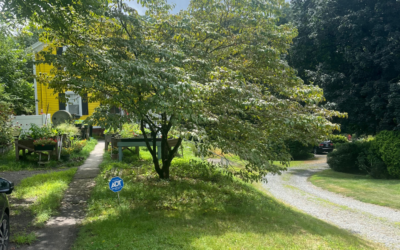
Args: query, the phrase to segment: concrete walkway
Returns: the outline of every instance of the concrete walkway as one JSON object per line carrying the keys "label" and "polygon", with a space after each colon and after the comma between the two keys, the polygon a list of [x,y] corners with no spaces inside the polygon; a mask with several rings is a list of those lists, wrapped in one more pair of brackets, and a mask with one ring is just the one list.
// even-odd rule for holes
{"label": "concrete walkway", "polygon": [[104,142],[99,142],[91,153],[89,157],[84,164],[80,166],[68,188],[62,201],[59,215],[50,219],[46,224],[45,227],[36,233],[38,241],[30,246],[25,246],[18,249],[41,250],[47,250],[51,249],[64,250],[70,249],[77,235],[78,224],[85,218],[86,211],[86,202],[90,196],[91,188],[95,185],[94,178],[100,173],[99,166],[103,159]]}

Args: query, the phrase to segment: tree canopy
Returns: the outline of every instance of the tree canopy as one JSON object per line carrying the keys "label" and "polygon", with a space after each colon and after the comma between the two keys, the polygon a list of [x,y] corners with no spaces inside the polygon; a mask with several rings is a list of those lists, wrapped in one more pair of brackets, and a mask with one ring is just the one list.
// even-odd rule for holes
{"label": "tree canopy", "polygon": [[[71,90],[81,94],[90,93],[89,101],[101,101],[103,105],[120,107],[128,114],[120,119],[135,119],[140,122],[143,133],[146,125],[152,132],[153,139],[157,133],[162,136],[162,158],[157,158],[155,142],[146,136],[147,146],[153,157],[155,169],[161,178],[169,178],[169,166],[184,138],[196,140],[201,151],[205,153],[209,148],[220,148],[224,152],[235,153],[248,162],[246,168],[235,173],[246,180],[259,180],[268,172],[278,173],[282,168],[273,164],[274,159],[286,162],[291,159],[284,140],[295,139],[312,145],[339,127],[329,120],[336,116],[345,116],[338,112],[322,108],[318,104],[325,100],[321,89],[312,85],[305,85],[283,58],[297,32],[291,25],[278,25],[281,8],[286,3],[282,0],[260,1],[245,0],[241,1],[192,0],[188,10],[175,15],[169,14],[171,7],[164,0],[138,1],[148,8],[146,15],[141,16],[121,0],[113,0],[107,5],[88,14],[71,9],[64,11],[56,6],[57,15],[74,17],[65,29],[52,28],[48,15],[44,14],[43,21],[47,26],[47,31],[41,38],[53,48],[64,45],[68,48],[62,56],[46,51],[41,54],[44,62],[55,64],[52,75],[44,75],[39,81],[49,84],[57,91]],[[171,134],[178,138],[178,144],[173,148],[169,148],[167,141]],[[100,107],[92,118],[107,119],[107,113]],[[40,13],[36,21],[41,24]]]}
{"label": "tree canopy", "polygon": [[294,40],[294,45],[290,52],[290,65],[297,69],[299,74],[306,83],[312,82],[323,88],[329,106],[349,114],[349,118],[342,121],[344,131],[365,134],[374,134],[382,130],[398,129],[400,122],[400,42],[400,2],[395,0],[345,0],[328,0],[324,1],[312,0],[291,0],[291,12],[288,16],[298,29],[299,35]]}
{"label": "tree canopy", "polygon": [[[8,96],[7,101],[12,102],[14,113],[18,115],[25,114],[31,114],[34,110],[35,104],[32,73],[32,64],[28,65],[30,61],[32,61],[31,55],[25,52],[24,48],[17,43],[17,37],[14,35],[8,35],[7,32],[0,32],[0,85],[3,85],[4,91]],[[6,101],[5,98],[6,95],[1,95],[0,100]],[[1,27],[0,31],[3,31]]]}

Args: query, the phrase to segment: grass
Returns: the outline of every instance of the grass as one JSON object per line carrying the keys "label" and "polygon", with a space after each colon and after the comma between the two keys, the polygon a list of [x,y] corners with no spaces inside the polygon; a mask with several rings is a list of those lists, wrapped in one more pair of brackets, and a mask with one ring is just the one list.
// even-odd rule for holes
{"label": "grass", "polygon": [[15,189],[12,196],[18,199],[25,199],[34,201],[29,207],[35,216],[34,223],[35,225],[40,226],[44,224],[50,217],[56,213],[59,207],[65,191],[78,168],[71,168],[69,170],[36,175],[22,180],[20,184]]}
{"label": "grass", "polygon": [[310,177],[310,181],[315,185],[327,190],[347,196],[368,203],[400,209],[400,180],[393,180],[375,179],[363,175],[349,174],[337,172],[330,170],[325,170]]}
{"label": "grass", "polygon": [[[73,247],[74,250],[111,249],[117,248],[122,249],[378,249],[383,248],[359,238],[350,233],[286,206],[251,185],[229,177],[211,164],[190,162],[186,159],[174,159],[169,181],[160,181],[154,172],[146,151],[141,151],[143,156],[139,159],[126,153],[126,159],[132,159],[121,163],[111,160],[107,153],[101,166],[102,174],[96,178],[96,183],[88,203],[89,211]],[[112,169],[119,169],[119,175],[124,179],[125,185],[120,194],[122,204],[118,205],[117,195],[108,189],[108,180],[113,176]]]}
{"label": "grass", "polygon": [[12,242],[13,242],[19,245],[26,244],[30,245],[31,244],[35,241],[36,241],[36,236],[34,232],[32,232],[28,234],[26,233],[21,233],[13,234],[12,237]]}
{"label": "grass", "polygon": [[[240,171],[240,170],[245,168],[245,167],[248,162],[244,160],[242,160],[239,156],[232,154],[229,153],[225,154],[222,153],[221,149],[216,148],[213,151],[216,155],[210,153],[209,157],[211,158],[215,158],[220,159],[217,155],[225,157],[230,162],[231,166],[234,171]],[[303,165],[309,164],[309,162],[314,160],[318,160],[318,159],[314,157],[307,160],[301,160],[291,161],[286,165],[281,163],[283,162],[279,161],[274,161],[271,163],[282,168],[299,167]]]}
{"label": "grass", "polygon": [[97,140],[91,139],[83,149],[83,150],[77,153],[71,153],[71,160],[66,162],[60,161],[51,160],[50,163],[43,166],[39,166],[38,163],[39,159],[37,154],[27,155],[25,159],[22,158],[18,161],[15,160],[15,150],[13,150],[4,155],[0,155],[0,171],[10,171],[31,170],[46,169],[60,167],[73,167],[81,165],[84,161],[89,155],[94,148],[97,143]]}

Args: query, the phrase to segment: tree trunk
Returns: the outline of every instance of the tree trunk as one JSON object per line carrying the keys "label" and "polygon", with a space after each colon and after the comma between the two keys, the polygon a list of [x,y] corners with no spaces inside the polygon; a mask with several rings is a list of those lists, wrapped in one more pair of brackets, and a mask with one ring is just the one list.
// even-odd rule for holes
{"label": "tree trunk", "polygon": [[157,156],[156,148],[156,133],[150,125],[153,140],[151,142],[146,136],[144,128],[144,120],[141,120],[141,130],[144,135],[146,145],[148,149],[152,156],[155,169],[160,179],[169,179],[170,173],[170,169],[171,163],[176,154],[177,153],[182,141],[182,138],[179,138],[178,142],[175,147],[171,149],[168,144],[168,134],[172,126],[170,122],[168,125],[162,125],[161,128],[162,139],[161,142],[161,168],[160,165],[159,160]]}

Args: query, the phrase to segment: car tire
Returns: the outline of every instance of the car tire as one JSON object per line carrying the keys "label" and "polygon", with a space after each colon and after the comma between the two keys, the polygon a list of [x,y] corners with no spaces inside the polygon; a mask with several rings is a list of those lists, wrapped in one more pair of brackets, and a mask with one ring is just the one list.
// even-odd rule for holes
{"label": "car tire", "polygon": [[3,218],[1,222],[0,229],[0,250],[8,250],[10,233],[9,218],[7,214],[5,213],[4,212]]}

